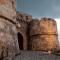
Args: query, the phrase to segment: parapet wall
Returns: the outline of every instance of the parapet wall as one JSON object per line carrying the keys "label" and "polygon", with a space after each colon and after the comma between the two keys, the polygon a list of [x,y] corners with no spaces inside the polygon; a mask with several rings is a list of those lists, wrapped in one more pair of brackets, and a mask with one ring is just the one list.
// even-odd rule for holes
{"label": "parapet wall", "polygon": [[30,35],[43,34],[58,34],[57,31],[57,25],[55,20],[51,18],[43,18],[40,20],[36,19],[38,20],[34,19],[30,22]]}

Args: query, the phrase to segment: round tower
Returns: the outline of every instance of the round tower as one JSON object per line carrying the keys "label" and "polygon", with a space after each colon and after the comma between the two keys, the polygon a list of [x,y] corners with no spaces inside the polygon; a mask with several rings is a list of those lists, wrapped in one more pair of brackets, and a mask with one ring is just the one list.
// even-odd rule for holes
{"label": "round tower", "polygon": [[30,24],[31,26],[30,27],[30,31],[31,43],[33,43],[29,45],[31,45],[31,49],[33,50],[37,50],[41,51],[39,50],[44,51],[52,51],[57,49],[59,45],[58,40],[57,26],[56,21],[54,19],[48,18],[43,18],[39,21],[36,20],[35,22],[35,20],[30,22],[32,23]]}
{"label": "round tower", "polygon": [[0,58],[3,57],[8,57],[9,56],[10,57],[15,55],[19,50],[17,38],[17,34],[15,25],[16,23],[15,24],[16,18],[16,9],[15,0],[0,0]]}
{"label": "round tower", "polygon": [[40,26],[39,28],[40,24],[39,26],[40,22],[38,19],[33,19],[30,23],[30,36],[38,34],[40,34]]}

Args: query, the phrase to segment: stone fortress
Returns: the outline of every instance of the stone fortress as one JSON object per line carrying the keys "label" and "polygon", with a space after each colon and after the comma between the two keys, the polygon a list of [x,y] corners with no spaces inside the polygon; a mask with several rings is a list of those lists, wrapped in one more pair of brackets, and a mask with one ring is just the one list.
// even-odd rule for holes
{"label": "stone fortress", "polygon": [[43,18],[39,20],[37,19],[33,19],[32,16],[27,14],[23,13],[16,12],[16,4],[15,0],[0,0],[0,60],[1,60],[6,57],[10,57],[13,56],[11,57],[16,56],[14,55],[18,53],[22,50],[26,50],[41,51],[53,51],[58,49],[59,48],[58,35],[57,29],[57,25],[55,20],[51,18]]}
{"label": "stone fortress", "polygon": [[[41,18],[40,20],[36,19],[33,19],[32,16],[25,14],[21,13],[17,13],[17,17],[16,21],[17,19],[17,24],[21,26],[17,27],[18,37],[18,41],[20,50],[28,50],[41,51],[49,51],[49,50],[53,51],[57,49],[58,49],[59,45],[58,38],[57,25],[55,20],[51,18]],[[20,42],[21,42],[21,43],[20,44]]]}

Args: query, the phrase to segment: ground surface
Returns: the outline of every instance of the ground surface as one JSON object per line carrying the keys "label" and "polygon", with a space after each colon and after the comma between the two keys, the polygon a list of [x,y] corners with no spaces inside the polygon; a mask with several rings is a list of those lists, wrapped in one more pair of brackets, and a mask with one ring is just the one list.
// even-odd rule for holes
{"label": "ground surface", "polygon": [[14,58],[13,60],[60,60],[60,56],[51,54],[41,52],[37,51],[20,51],[22,52],[15,57]]}

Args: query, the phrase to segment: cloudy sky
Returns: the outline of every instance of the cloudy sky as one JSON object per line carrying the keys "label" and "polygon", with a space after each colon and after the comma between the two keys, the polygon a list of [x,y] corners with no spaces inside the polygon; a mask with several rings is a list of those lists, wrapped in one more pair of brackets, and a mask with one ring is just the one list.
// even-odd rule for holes
{"label": "cloudy sky", "polygon": [[21,12],[25,12],[32,15],[34,17],[38,17],[38,18],[47,16],[47,17],[60,18],[60,0],[16,0],[17,2],[17,10]]}
{"label": "cloudy sky", "polygon": [[59,36],[58,39],[59,37],[59,42],[60,40],[60,0],[16,0],[17,4],[17,6],[16,10],[22,12],[29,14],[36,18],[49,17],[54,18],[57,22],[57,24]]}

